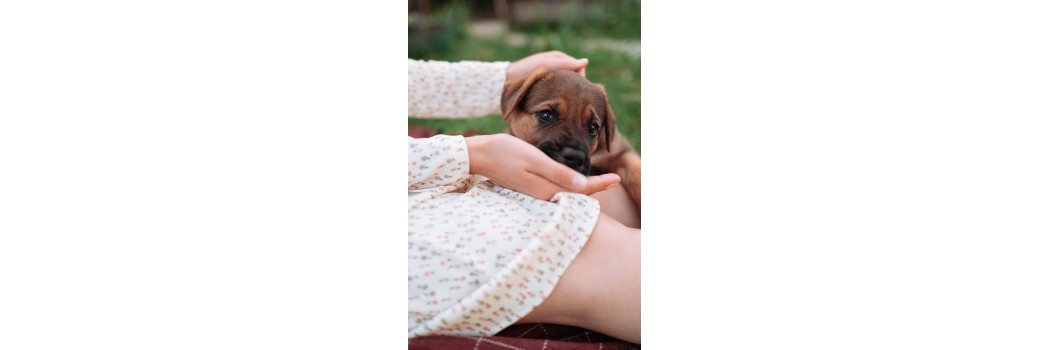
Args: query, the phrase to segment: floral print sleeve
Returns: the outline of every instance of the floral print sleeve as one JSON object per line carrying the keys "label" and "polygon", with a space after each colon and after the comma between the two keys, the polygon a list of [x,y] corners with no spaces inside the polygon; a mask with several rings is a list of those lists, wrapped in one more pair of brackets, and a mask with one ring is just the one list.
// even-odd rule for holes
{"label": "floral print sleeve", "polygon": [[408,186],[410,191],[446,185],[451,185],[471,177],[469,173],[469,160],[466,143],[464,137],[458,136],[437,135],[433,137],[421,139],[408,138]]}
{"label": "floral print sleeve", "polygon": [[506,79],[506,72],[509,62],[488,62],[466,61],[457,62],[421,61],[408,59],[408,115],[413,117],[428,118],[458,118],[479,117],[500,113],[500,98],[503,85]]}

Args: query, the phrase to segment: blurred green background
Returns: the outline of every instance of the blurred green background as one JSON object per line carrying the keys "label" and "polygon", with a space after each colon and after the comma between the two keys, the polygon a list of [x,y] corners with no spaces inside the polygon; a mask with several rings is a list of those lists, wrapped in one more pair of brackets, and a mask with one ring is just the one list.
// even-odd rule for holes
{"label": "blurred green background", "polygon": [[[409,59],[459,61],[464,60],[487,61],[514,61],[532,54],[552,50],[562,51],[571,56],[590,60],[586,73],[589,80],[604,85],[617,119],[617,127],[640,153],[640,88],[641,82],[640,55],[640,0],[586,1],[582,0],[488,1],[477,0],[409,1],[408,27],[409,39]],[[409,118],[409,125],[428,127],[443,133],[464,133],[470,131],[487,134],[503,132],[506,126],[497,114],[482,118],[449,120]]]}

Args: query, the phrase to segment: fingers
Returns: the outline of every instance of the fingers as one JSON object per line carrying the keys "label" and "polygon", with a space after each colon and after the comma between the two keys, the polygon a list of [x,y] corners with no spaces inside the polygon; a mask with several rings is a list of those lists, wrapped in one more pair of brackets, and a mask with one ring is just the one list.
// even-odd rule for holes
{"label": "fingers", "polygon": [[581,76],[586,77],[586,66],[588,65],[589,61],[587,58],[583,58],[576,61],[577,68],[573,68],[572,70],[578,72]]}
{"label": "fingers", "polygon": [[572,70],[579,73],[585,76],[585,71],[586,67],[589,63],[589,59],[585,58],[576,59],[569,56],[567,56],[560,60],[556,63],[552,63],[552,66],[561,66],[557,68]]}
{"label": "fingers", "polygon": [[589,63],[589,59],[585,58],[582,58],[574,61],[574,68],[571,70],[580,70],[586,68],[586,67]]}
{"label": "fingers", "polygon": [[577,72],[582,76],[586,77],[586,68],[589,63],[589,59],[585,58],[578,59],[559,51],[548,51],[531,55],[510,64],[508,68],[507,79],[510,80],[524,75],[540,67],[546,67],[553,70],[565,69]]}
{"label": "fingers", "polygon": [[621,181],[620,177],[617,174],[610,173],[597,176],[588,177],[588,183],[584,190],[580,192],[588,195],[603,191],[611,188]]}
{"label": "fingers", "polygon": [[585,177],[586,185],[582,186],[582,190],[572,190],[556,184],[544,177],[536,174],[527,174],[528,182],[535,184],[534,186],[525,186],[520,192],[539,199],[550,200],[557,192],[572,192],[590,195],[610,189],[621,181],[618,175],[612,173],[595,176]]}
{"label": "fingers", "polygon": [[554,184],[570,191],[577,192],[584,190],[588,184],[588,179],[583,175],[560,163],[558,163],[543,155],[540,162],[532,163],[540,166],[534,166],[528,170]]}
{"label": "fingers", "polygon": [[538,169],[532,173],[559,187],[556,191],[567,191],[588,194],[588,195],[608,189],[619,183],[621,179],[618,175],[610,173],[597,176],[585,176],[559,163],[555,162],[548,166],[538,168]]}
{"label": "fingers", "polygon": [[546,65],[554,69],[566,69],[578,72],[582,75],[585,75],[585,68],[589,63],[589,59],[585,58],[580,58],[578,59],[559,51],[550,51],[543,54],[546,56]]}

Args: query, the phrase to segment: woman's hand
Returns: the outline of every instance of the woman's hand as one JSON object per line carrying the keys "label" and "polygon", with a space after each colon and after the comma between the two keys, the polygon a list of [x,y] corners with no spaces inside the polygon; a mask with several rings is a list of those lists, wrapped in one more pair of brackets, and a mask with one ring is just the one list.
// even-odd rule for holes
{"label": "woman's hand", "polygon": [[587,58],[577,59],[558,51],[550,51],[531,55],[514,62],[509,65],[507,69],[507,81],[511,81],[517,78],[527,75],[537,68],[542,67],[546,67],[553,70],[564,69],[575,71],[584,76],[586,67],[589,62]]}
{"label": "woman's hand", "polygon": [[555,193],[565,191],[582,193],[589,195],[610,188],[621,180],[617,174],[607,174],[587,177],[553,160],[538,149],[522,140],[506,134],[497,134],[466,137],[470,167],[470,173],[485,176],[502,186],[539,199],[550,200]]}

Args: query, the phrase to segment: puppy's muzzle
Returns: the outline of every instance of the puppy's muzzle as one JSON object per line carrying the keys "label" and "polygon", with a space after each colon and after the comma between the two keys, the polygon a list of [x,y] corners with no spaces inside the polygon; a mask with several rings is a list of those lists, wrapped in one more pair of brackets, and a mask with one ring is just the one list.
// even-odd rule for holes
{"label": "puppy's muzzle", "polygon": [[583,150],[579,148],[568,146],[563,147],[555,145],[552,143],[544,143],[539,148],[552,159],[573,169],[585,175],[589,175],[590,169],[590,165],[589,154]]}
{"label": "puppy's muzzle", "polygon": [[582,174],[587,172],[582,171],[584,165],[589,165],[588,158],[587,154],[577,149],[573,148],[563,148],[561,152],[562,163],[568,166],[577,170],[581,170]]}

